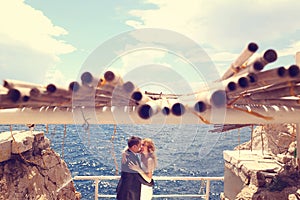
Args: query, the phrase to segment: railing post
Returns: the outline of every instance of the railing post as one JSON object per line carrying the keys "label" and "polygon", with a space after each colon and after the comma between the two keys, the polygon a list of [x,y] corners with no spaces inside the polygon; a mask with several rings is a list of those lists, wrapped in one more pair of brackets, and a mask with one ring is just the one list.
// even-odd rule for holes
{"label": "railing post", "polygon": [[210,186],[210,181],[211,180],[207,179],[206,186],[206,198],[204,199],[209,200]]}
{"label": "railing post", "polygon": [[98,191],[99,179],[96,178],[95,181],[95,200],[98,200]]}

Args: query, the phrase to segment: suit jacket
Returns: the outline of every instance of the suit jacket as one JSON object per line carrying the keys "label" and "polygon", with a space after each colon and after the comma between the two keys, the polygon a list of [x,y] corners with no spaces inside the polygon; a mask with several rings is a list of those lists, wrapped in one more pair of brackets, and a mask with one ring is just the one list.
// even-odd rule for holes
{"label": "suit jacket", "polygon": [[140,200],[141,184],[144,184],[149,186],[153,186],[154,183],[153,180],[149,183],[143,179],[141,175],[135,171],[130,169],[128,166],[129,162],[131,161],[140,165],[140,162],[138,158],[134,153],[129,150],[126,151],[127,155],[127,159],[126,163],[122,163],[121,168],[121,177],[118,183],[117,190],[117,199],[120,200]]}

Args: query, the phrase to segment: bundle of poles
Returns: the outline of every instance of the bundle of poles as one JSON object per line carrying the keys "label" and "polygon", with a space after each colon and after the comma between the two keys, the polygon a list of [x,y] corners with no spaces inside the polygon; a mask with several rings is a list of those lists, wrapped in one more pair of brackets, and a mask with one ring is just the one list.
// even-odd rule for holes
{"label": "bundle of poles", "polygon": [[277,60],[277,54],[275,50],[271,49],[266,50],[261,56],[251,59],[258,49],[258,44],[251,42],[243,49],[238,57],[232,63],[220,79],[210,84],[208,88],[201,89],[193,94],[193,98],[188,102],[184,102],[184,94],[165,94],[161,92],[149,92],[140,90],[133,82],[129,81],[125,82],[120,75],[113,71],[106,71],[102,77],[97,77],[89,72],[82,73],[80,82],[76,81],[70,83],[68,87],[64,88],[53,84],[43,85],[13,80],[4,80],[2,86],[0,86],[0,109],[21,108],[40,109],[44,107],[62,110],[68,110],[80,107],[91,107],[98,109],[117,107],[122,107],[133,108],[141,119],[146,120],[159,113],[165,116],[172,115],[176,117],[184,115],[188,111],[200,115],[212,109],[233,108],[250,110],[253,108],[261,107],[266,111],[269,106],[279,106],[288,109],[292,108],[299,109],[300,79],[300,54],[296,53],[296,62],[288,66],[279,66],[268,70],[264,70],[265,66]]}

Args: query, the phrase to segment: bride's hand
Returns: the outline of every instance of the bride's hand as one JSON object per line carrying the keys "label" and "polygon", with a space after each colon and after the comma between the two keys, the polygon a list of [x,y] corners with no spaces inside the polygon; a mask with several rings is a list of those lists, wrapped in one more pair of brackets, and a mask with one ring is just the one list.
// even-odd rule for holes
{"label": "bride's hand", "polygon": [[138,164],[134,163],[135,162],[130,161],[128,165],[130,169],[134,170],[135,171],[139,172],[141,169]]}

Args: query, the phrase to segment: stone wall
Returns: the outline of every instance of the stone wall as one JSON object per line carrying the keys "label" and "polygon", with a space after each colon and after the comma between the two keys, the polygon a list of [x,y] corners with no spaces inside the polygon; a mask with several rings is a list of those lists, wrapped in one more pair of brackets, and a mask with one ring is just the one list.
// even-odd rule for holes
{"label": "stone wall", "polygon": [[50,148],[50,141],[44,136],[43,132],[29,131],[16,131],[12,132],[8,132],[0,133],[0,200],[15,199],[25,199],[48,200],[54,199],[65,200],[80,200],[80,193],[76,192],[71,174],[65,162],[61,159],[59,155]]}
{"label": "stone wall", "polygon": [[266,199],[264,200],[283,199],[295,200],[300,198],[300,175],[295,156],[296,147],[295,136],[295,126],[292,124],[279,124],[271,125],[259,126],[256,127],[253,134],[252,141],[247,142],[235,148],[235,151],[224,151],[225,170],[224,177],[224,192],[221,196],[221,199],[257,200]]}

